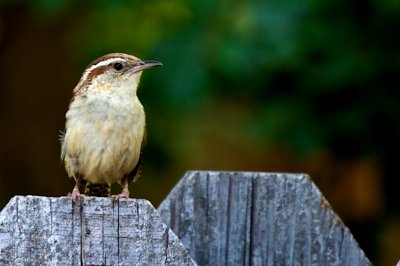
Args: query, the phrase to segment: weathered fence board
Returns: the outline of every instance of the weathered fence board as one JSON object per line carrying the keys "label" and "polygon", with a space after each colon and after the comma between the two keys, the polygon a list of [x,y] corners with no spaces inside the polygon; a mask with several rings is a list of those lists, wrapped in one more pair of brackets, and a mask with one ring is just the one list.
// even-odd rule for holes
{"label": "weathered fence board", "polygon": [[131,199],[114,202],[109,198],[83,197],[74,205],[69,197],[52,198],[33,196],[15,196],[0,213],[0,265],[195,265],[180,241],[172,231],[167,228],[152,205],[146,200]]}
{"label": "weathered fence board", "polygon": [[285,174],[238,172],[188,172],[157,209],[164,220],[179,237],[195,261],[200,265],[348,265],[370,265],[370,263],[348,230],[306,174]]}
{"label": "weathered fence board", "polygon": [[308,176],[300,174],[246,173],[232,172],[188,172],[158,209],[165,222],[174,230],[178,237],[163,223],[160,216],[148,201],[132,199],[114,202],[109,198],[81,197],[75,205],[69,197],[53,198],[30,196],[15,196],[0,214],[0,265],[196,265],[190,256],[200,265],[371,265],[346,227],[336,215]]}

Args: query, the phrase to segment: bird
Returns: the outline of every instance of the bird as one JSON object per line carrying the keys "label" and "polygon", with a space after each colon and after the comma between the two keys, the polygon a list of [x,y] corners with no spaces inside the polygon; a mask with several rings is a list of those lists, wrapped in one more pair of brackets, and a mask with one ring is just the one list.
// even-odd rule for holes
{"label": "bird", "polygon": [[151,60],[144,61],[132,55],[121,53],[111,53],[100,57],[89,64],[84,71],[80,80],[73,90],[73,95],[66,113],[65,131],[60,135],[61,147],[61,157],[68,175],[75,180],[75,186],[69,195],[75,202],[81,195],[80,186],[85,185],[84,195],[91,196],[110,196],[111,187],[112,183],[119,183],[122,189],[121,193],[111,196],[114,200],[129,198],[129,184],[137,180],[141,174],[142,162],[142,151],[146,136],[145,111],[137,96],[137,91],[143,70],[163,65],[159,62]]}

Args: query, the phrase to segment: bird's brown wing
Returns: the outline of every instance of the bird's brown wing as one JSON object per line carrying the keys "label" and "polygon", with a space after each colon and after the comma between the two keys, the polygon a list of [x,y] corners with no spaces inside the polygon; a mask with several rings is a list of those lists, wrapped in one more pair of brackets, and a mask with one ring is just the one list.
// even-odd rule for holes
{"label": "bird's brown wing", "polygon": [[139,178],[141,174],[143,161],[142,158],[143,157],[142,154],[143,154],[142,151],[141,151],[139,159],[137,164],[133,170],[128,174],[127,175],[128,179],[128,183],[134,182]]}
{"label": "bird's brown wing", "polygon": [[142,169],[143,159],[143,148],[147,140],[147,132],[146,128],[145,128],[143,137],[141,145],[141,149],[139,158],[137,163],[134,169],[128,174],[127,175],[128,179],[128,183],[134,182],[140,177]]}

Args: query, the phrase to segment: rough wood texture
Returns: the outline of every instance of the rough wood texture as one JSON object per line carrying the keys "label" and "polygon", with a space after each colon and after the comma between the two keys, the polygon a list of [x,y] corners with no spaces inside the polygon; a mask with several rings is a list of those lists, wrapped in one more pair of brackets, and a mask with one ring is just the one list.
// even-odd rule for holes
{"label": "rough wood texture", "polygon": [[172,231],[167,228],[152,205],[146,200],[131,199],[114,202],[109,198],[102,198],[88,197],[80,198],[78,204],[73,204],[69,197],[54,198],[31,196],[15,196],[0,213],[0,265],[195,265],[180,241]]}
{"label": "rough wood texture", "polygon": [[200,265],[347,265],[370,265],[369,261],[339,217],[333,212],[330,206],[307,175],[299,174],[290,174],[219,172],[188,172],[159,207],[158,210],[165,221],[178,236],[189,251],[194,260]]}

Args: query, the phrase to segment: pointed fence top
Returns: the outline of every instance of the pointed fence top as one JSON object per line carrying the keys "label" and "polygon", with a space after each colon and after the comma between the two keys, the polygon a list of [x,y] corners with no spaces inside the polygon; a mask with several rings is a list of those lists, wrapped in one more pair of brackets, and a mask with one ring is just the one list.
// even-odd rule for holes
{"label": "pointed fence top", "polygon": [[137,199],[121,200],[115,203],[109,198],[83,197],[75,204],[67,197],[56,198],[32,196],[15,196],[0,213],[0,265],[197,265],[301,265],[371,265],[346,226],[334,212],[329,204],[307,175],[301,174],[260,173],[244,172],[205,172],[193,171],[186,174],[159,207],[157,212],[148,201]]}
{"label": "pointed fence top", "polygon": [[113,202],[110,198],[90,197],[83,197],[75,204],[67,197],[56,198],[33,196],[14,196],[0,214],[0,265],[196,265],[189,256],[185,248],[173,232],[167,228],[152,205],[147,200],[132,199]]}
{"label": "pointed fence top", "polygon": [[200,265],[363,265],[371,264],[349,231],[307,175],[295,174],[240,172],[216,172],[194,171],[186,174],[161,204],[158,209],[164,220],[182,241],[195,261]]}

